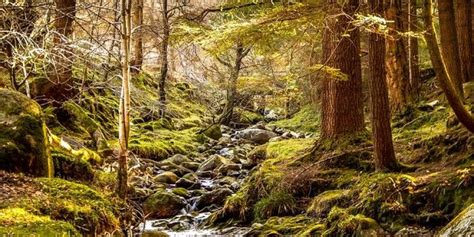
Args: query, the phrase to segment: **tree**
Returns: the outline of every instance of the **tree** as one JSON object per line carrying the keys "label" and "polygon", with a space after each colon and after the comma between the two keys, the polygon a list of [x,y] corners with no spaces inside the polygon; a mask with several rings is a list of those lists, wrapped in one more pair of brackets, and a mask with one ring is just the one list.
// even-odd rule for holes
{"label": "tree", "polygon": [[460,63],[461,67],[462,77],[462,81],[465,82],[472,80],[474,72],[474,65],[471,54],[473,49],[472,30],[472,11],[471,7],[472,3],[472,0],[456,0],[456,25],[459,48]]}
{"label": "tree", "polygon": [[363,98],[362,89],[360,50],[360,38],[358,28],[351,24],[352,17],[359,6],[359,0],[350,0],[349,3],[341,8],[335,0],[328,0],[329,15],[323,34],[323,64],[340,70],[341,73],[347,74],[349,80],[345,81],[337,81],[327,77],[323,79],[322,92],[322,110],[321,133],[321,138],[335,138],[340,136],[352,134],[364,130]]}
{"label": "tree", "polygon": [[461,68],[458,39],[457,35],[456,24],[456,18],[454,8],[454,0],[446,0],[444,1],[439,1],[438,4],[439,15],[440,37],[441,49],[444,60],[449,77],[455,88],[457,94],[461,97],[463,97],[463,80]]}
{"label": "tree", "polygon": [[52,82],[45,89],[44,94],[46,98],[59,102],[64,101],[72,97],[73,93],[72,68],[74,57],[73,51],[68,42],[73,33],[73,24],[75,19],[76,9],[76,0],[55,0],[56,10],[56,16],[54,21],[54,25],[56,32],[54,39],[54,43],[56,48],[55,52],[55,64],[50,73],[49,77]]}
{"label": "tree", "polygon": [[228,80],[226,88],[226,103],[222,112],[219,118],[219,124],[229,125],[231,121],[233,113],[234,107],[236,106],[237,86],[237,80],[238,80],[242,65],[242,62],[245,56],[249,53],[250,49],[243,46],[241,42],[238,42],[235,48],[235,60],[233,64],[221,58],[217,58],[220,62],[229,68],[230,72],[229,80]]}
{"label": "tree", "polygon": [[119,154],[119,163],[118,178],[117,193],[121,198],[125,199],[127,194],[128,184],[128,167],[127,163],[128,157],[128,144],[130,129],[130,76],[131,38],[131,6],[132,8],[131,0],[121,0],[122,30],[121,35],[123,55],[122,56],[122,87],[120,100],[119,117],[119,143],[120,147]]}
{"label": "tree", "polygon": [[392,111],[399,111],[411,101],[410,94],[410,77],[409,72],[410,70],[408,62],[407,47],[400,33],[406,31],[406,25],[403,19],[403,14],[402,9],[403,5],[401,0],[395,0],[393,1],[389,1],[385,14],[386,19],[389,21],[389,36],[386,41],[386,60],[387,76],[386,76],[388,84],[390,103]]}
{"label": "tree", "polygon": [[161,65],[159,83],[159,117],[164,119],[166,108],[166,82],[168,71],[168,51],[170,31],[168,5],[168,0],[162,0],[162,21],[163,33],[161,47]]}
{"label": "tree", "polygon": [[[419,81],[420,79],[419,55],[418,44],[418,38],[413,36],[409,35],[407,41],[408,54],[409,72],[410,91],[411,97],[415,97],[412,99],[417,99],[419,91],[420,85]],[[417,11],[417,0],[408,0],[407,7],[408,7],[407,12],[407,23],[408,21],[407,28],[408,32],[416,32],[419,28],[418,24]]]}
{"label": "tree", "polygon": [[[369,89],[371,100],[372,123],[372,127],[374,150],[375,165],[377,170],[395,170],[398,166],[393,146],[391,127],[390,120],[391,119],[387,87],[387,83],[385,79],[386,75],[385,64],[385,40],[384,36],[376,32],[371,32],[369,35],[369,63],[370,67],[369,72]],[[369,0],[369,5],[372,14],[383,15],[384,0]]]}
{"label": "tree", "polygon": [[132,67],[131,69],[133,73],[137,73],[141,71],[143,62],[143,32],[144,34],[143,27],[143,15],[144,1],[142,0],[136,0],[136,1],[133,5],[133,24],[136,28],[135,27],[134,38],[134,57],[132,61]]}
{"label": "tree", "polygon": [[[474,132],[474,118],[467,110],[464,106],[462,100],[456,90],[456,88],[452,82],[453,74],[446,68],[448,68],[444,61],[450,61],[450,58],[445,58],[441,56],[440,49],[438,45],[438,41],[433,21],[432,0],[424,0],[424,11],[423,15],[426,31],[424,36],[427,43],[432,63],[437,75],[437,78],[440,86],[444,92],[449,103],[458,119],[469,131]],[[450,34],[451,30],[444,28],[440,32],[441,35],[446,34]],[[449,51],[443,47],[454,47],[454,45],[446,44],[442,44],[443,50]],[[455,42],[451,42],[451,44],[455,44]]]}

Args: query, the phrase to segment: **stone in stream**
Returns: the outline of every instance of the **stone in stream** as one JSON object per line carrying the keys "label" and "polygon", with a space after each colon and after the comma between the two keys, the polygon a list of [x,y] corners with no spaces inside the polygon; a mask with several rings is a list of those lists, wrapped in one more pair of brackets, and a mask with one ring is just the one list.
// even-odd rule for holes
{"label": "stone in stream", "polygon": [[182,163],[182,166],[188,169],[193,171],[197,171],[200,165],[198,162],[186,162]]}
{"label": "stone in stream", "polygon": [[218,172],[219,173],[223,175],[227,175],[229,171],[239,171],[241,169],[241,165],[236,164],[232,163],[228,163],[230,164],[225,164],[219,167]]}
{"label": "stone in stream", "polygon": [[185,188],[188,189],[194,186],[195,188],[197,183],[198,184],[199,184],[198,182],[189,180],[189,179],[184,178],[180,178],[176,183],[176,186],[179,187]]}
{"label": "stone in stream", "polygon": [[177,181],[179,177],[174,173],[169,171],[167,171],[157,175],[153,180],[154,182],[170,184],[175,184]]}
{"label": "stone in stream", "polygon": [[193,161],[186,156],[181,154],[176,154],[171,157],[164,160],[159,163],[164,164],[171,164],[169,163],[180,165],[183,163],[187,162],[191,162]]}
{"label": "stone in stream", "polygon": [[221,138],[222,136],[221,128],[220,125],[216,124],[214,124],[203,131],[203,134],[208,137],[212,139],[217,140]]}
{"label": "stone in stream", "polygon": [[147,198],[143,204],[143,208],[146,216],[150,218],[167,218],[172,217],[180,213],[182,209],[187,205],[185,199],[175,194],[162,189],[157,191],[157,192]]}
{"label": "stone in stream", "polygon": [[202,209],[208,206],[215,205],[220,205],[224,204],[226,197],[227,197],[233,194],[233,191],[228,188],[221,188],[215,190],[204,193],[197,201],[196,206],[198,209]]}
{"label": "stone in stream", "polygon": [[229,162],[229,161],[223,157],[219,155],[211,155],[206,161],[201,164],[197,172],[210,171],[220,167],[221,165],[230,163]]}
{"label": "stone in stream", "polygon": [[239,138],[248,140],[258,144],[262,144],[266,143],[272,138],[277,136],[277,134],[271,131],[255,128],[249,128],[238,132],[236,136]]}
{"label": "stone in stream", "polygon": [[438,233],[438,236],[442,237],[455,236],[473,236],[474,234],[474,204],[472,204],[464,210],[458,215],[446,226]]}

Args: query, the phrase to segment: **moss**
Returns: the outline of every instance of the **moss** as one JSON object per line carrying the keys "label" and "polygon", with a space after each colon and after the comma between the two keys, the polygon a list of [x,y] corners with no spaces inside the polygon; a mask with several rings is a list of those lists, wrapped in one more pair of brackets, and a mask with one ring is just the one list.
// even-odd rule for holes
{"label": "moss", "polygon": [[299,215],[292,217],[272,217],[267,220],[264,224],[256,229],[259,236],[268,236],[271,234],[275,235],[294,236],[306,236],[302,234],[310,232],[316,234],[319,232],[325,227],[315,219],[313,219],[304,215]]}
{"label": "moss", "polygon": [[254,124],[264,120],[264,116],[255,112],[240,108],[235,108],[234,110],[234,114],[235,118],[233,118],[234,121],[240,124]]}
{"label": "moss", "polygon": [[219,124],[215,124],[205,129],[202,133],[208,137],[212,139],[217,140],[222,137],[222,134],[221,129]]}
{"label": "moss", "polygon": [[313,106],[308,105],[303,107],[300,111],[295,114],[289,119],[285,119],[270,123],[272,125],[283,128],[288,129],[292,131],[303,132],[317,133],[319,130],[320,118],[320,114],[314,110]]}
{"label": "moss", "polygon": [[349,214],[345,209],[334,207],[330,212],[327,219],[327,223],[328,227],[326,231],[321,236],[376,236],[383,234],[383,231],[375,220],[360,214],[354,215]]}
{"label": "moss", "polygon": [[272,216],[278,216],[291,215],[297,212],[296,200],[290,193],[282,192],[275,191],[271,193],[266,197],[261,199],[255,204],[254,209],[254,213],[255,219],[260,220],[266,219]]}
{"label": "moss", "polygon": [[161,218],[168,218],[173,216],[177,214],[184,208],[186,204],[183,198],[173,193],[169,192],[163,189],[158,191],[146,199],[142,206],[144,210],[146,215],[150,217]]}
{"label": "moss", "polygon": [[34,181],[39,186],[40,194],[36,193],[34,197],[26,197],[15,200],[11,200],[8,206],[22,208],[36,214],[49,216],[53,220],[58,220],[65,221],[72,224],[75,228],[85,234],[102,233],[106,231],[112,231],[118,228],[119,224],[115,214],[117,214],[115,208],[110,201],[96,191],[84,185],[55,178],[39,178]]}
{"label": "moss", "polygon": [[51,177],[53,174],[53,166],[49,148],[49,141],[47,135],[46,127],[42,115],[41,107],[34,101],[28,98],[20,93],[4,89],[0,89],[0,102],[1,106],[0,111],[0,169],[19,172],[24,172],[39,176]]}
{"label": "moss", "polygon": [[184,198],[188,198],[191,197],[191,196],[188,191],[187,189],[183,188],[174,188],[173,190],[172,188],[172,193],[173,193],[179,196]]}
{"label": "moss", "polygon": [[133,131],[131,138],[129,147],[132,152],[142,157],[156,160],[160,160],[176,154],[188,154],[195,151],[199,145],[197,133],[197,128],[193,128],[180,131],[175,131],[163,129],[157,130],[153,132],[145,132],[138,130]]}
{"label": "moss", "polygon": [[312,216],[320,217],[324,217],[328,214],[332,207],[337,206],[346,206],[349,199],[349,190],[329,190],[320,194],[313,199],[310,206],[307,210],[307,213]]}
{"label": "moss", "polygon": [[53,159],[55,168],[55,176],[65,179],[69,179],[89,182],[93,181],[94,177],[94,172],[90,163],[85,160],[80,158],[74,157],[64,152],[58,151],[53,151],[52,154]]}
{"label": "moss", "polygon": [[69,223],[62,221],[52,220],[47,216],[41,216],[35,215],[21,208],[6,208],[4,209],[0,209],[0,235],[12,235],[10,234],[21,236],[81,236],[77,230]]}

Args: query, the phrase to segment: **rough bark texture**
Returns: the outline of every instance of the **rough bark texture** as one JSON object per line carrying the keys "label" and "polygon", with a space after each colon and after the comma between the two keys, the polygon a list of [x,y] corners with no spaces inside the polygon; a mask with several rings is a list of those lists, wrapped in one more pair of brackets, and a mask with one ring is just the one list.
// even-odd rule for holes
{"label": "rough bark texture", "polygon": [[[360,48],[360,41],[359,30],[351,24],[351,19],[359,5],[358,0],[351,0],[341,9],[335,0],[328,0],[327,2],[330,10],[323,36],[323,64],[339,69],[343,73],[348,75],[348,81],[337,81],[331,78],[324,78],[322,88],[322,110],[321,133],[321,138],[333,138],[345,135],[349,135],[364,130],[363,101],[361,73]],[[340,14],[343,10],[346,14]],[[348,33],[349,37],[345,37]]]}
{"label": "rough bark texture", "polygon": [[387,77],[386,75],[389,91],[390,104],[392,111],[399,111],[411,101],[410,94],[410,81],[408,58],[406,45],[399,32],[407,31],[403,19],[402,4],[402,0],[389,1],[385,14],[386,19],[392,22],[388,24],[390,28],[389,32],[389,36],[386,41],[386,59]]}
{"label": "rough bark texture", "polygon": [[134,33],[134,57],[132,61],[132,67],[131,69],[133,73],[137,73],[141,71],[142,66],[143,62],[143,29],[142,31],[143,23],[143,0],[136,0],[134,4],[133,5],[133,24],[136,29]]}
{"label": "rough bark texture", "polygon": [[472,33],[472,15],[471,8],[472,0],[456,0],[456,24],[458,36],[459,52],[461,68],[462,76],[462,81],[465,82],[472,80],[474,70],[472,62],[472,47],[473,42],[471,37]]}
{"label": "rough bark texture", "polygon": [[168,71],[168,51],[169,41],[170,29],[168,15],[168,0],[162,0],[162,18],[163,36],[161,47],[161,67],[159,83],[159,114],[160,118],[164,118],[166,111],[166,83]]}
{"label": "rough bark texture", "polygon": [[131,0],[121,0],[122,14],[122,48],[123,52],[122,59],[122,88],[120,100],[119,117],[119,143],[120,147],[119,154],[119,164],[118,177],[117,194],[123,199],[125,199],[127,195],[128,185],[128,166],[127,162],[128,158],[128,146],[130,127],[130,83],[131,39]]}
{"label": "rough bark texture", "polygon": [[56,10],[56,16],[54,22],[54,26],[57,34],[55,36],[53,40],[56,47],[54,59],[55,63],[48,76],[50,81],[42,90],[42,94],[48,99],[54,102],[60,102],[71,98],[74,93],[73,91],[72,70],[72,66],[74,59],[74,53],[68,42],[73,32],[73,24],[75,19],[76,9],[76,0],[55,0]]}
{"label": "rough bark texture", "polygon": [[[372,126],[375,164],[377,170],[395,170],[398,166],[395,156],[393,145],[390,120],[391,120],[387,86],[385,78],[386,74],[385,65],[385,41],[384,36],[376,33],[369,33],[369,63],[370,67],[369,74],[369,90],[371,98]],[[372,14],[377,15],[383,15],[384,0],[369,0],[369,4]]]}
{"label": "rough bark texture", "polygon": [[[443,90],[451,107],[459,120],[469,131],[474,132],[474,117],[466,110],[460,97],[450,79],[452,76],[446,67],[445,62],[449,58],[443,58],[440,51],[433,21],[432,0],[424,0],[424,11],[423,16],[426,30],[425,35],[425,39],[427,43],[432,63],[437,75],[437,78],[440,86]],[[450,33],[445,31],[441,31],[440,34],[445,34]],[[453,47],[452,45],[448,47]]]}
{"label": "rough bark texture", "polygon": [[460,60],[458,38],[457,40],[456,20],[454,10],[454,0],[444,0],[442,1],[438,1],[439,18],[440,32],[440,41],[442,49],[442,53],[444,60],[450,79],[454,86],[458,95],[463,96],[463,80]]}
{"label": "rough bark texture", "polygon": [[235,61],[233,65],[229,64],[228,66],[230,69],[230,75],[226,91],[226,103],[223,110],[222,114],[220,115],[219,122],[220,124],[229,125],[231,121],[233,113],[234,108],[237,103],[236,99],[237,93],[237,82],[240,72],[243,58],[249,53],[249,49],[245,49],[241,43],[238,43],[236,49]]}

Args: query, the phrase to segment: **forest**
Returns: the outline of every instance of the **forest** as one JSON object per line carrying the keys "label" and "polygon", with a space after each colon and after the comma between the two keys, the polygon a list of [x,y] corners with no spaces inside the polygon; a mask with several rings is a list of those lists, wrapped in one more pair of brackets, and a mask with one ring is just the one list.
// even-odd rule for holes
{"label": "forest", "polygon": [[474,2],[470,0],[2,0],[0,7],[0,236],[125,236],[129,237],[286,236],[474,236]]}

